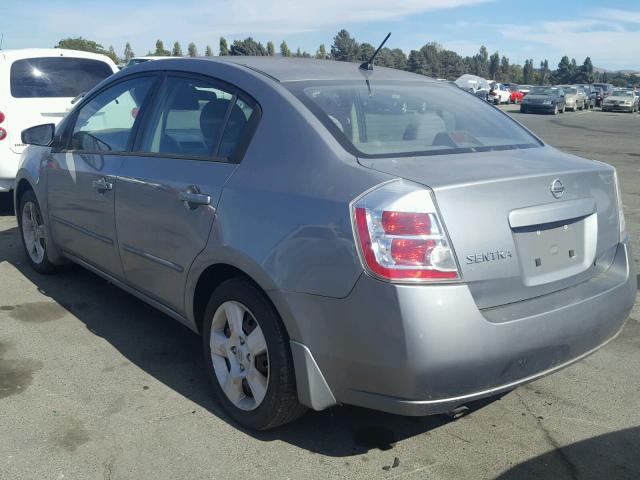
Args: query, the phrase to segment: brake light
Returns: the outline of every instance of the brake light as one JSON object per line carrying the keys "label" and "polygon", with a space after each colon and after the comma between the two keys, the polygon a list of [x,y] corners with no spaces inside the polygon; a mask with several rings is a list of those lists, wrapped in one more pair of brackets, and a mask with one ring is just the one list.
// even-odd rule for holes
{"label": "brake light", "polygon": [[423,282],[449,280],[456,280],[460,278],[452,247],[437,212],[430,190],[406,181],[399,181],[385,184],[357,199],[352,206],[355,235],[363,265],[368,272],[381,279],[392,281]]}
{"label": "brake light", "polygon": [[7,132],[4,128],[0,127],[0,141],[4,140],[7,136]]}
{"label": "brake light", "polygon": [[0,123],[4,122],[4,121],[6,117],[4,113],[0,111]]}

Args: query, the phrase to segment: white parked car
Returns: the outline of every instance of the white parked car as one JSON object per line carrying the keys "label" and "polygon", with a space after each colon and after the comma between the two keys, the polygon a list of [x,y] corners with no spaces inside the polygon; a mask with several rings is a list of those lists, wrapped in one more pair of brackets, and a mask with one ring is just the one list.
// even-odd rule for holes
{"label": "white parked car", "polygon": [[161,56],[145,56],[143,57],[134,57],[130,59],[128,63],[124,66],[124,68],[143,63],[150,61],[160,60],[165,59],[179,58],[181,57]]}
{"label": "white parked car", "polygon": [[508,104],[510,102],[511,92],[507,86],[500,83],[495,82],[491,84],[491,89],[489,93],[489,101],[497,105],[498,104],[504,103]]}
{"label": "white parked car", "polygon": [[113,61],[106,56],[87,52],[61,49],[18,49],[0,51],[0,192],[12,190],[21,155],[25,147],[21,139],[21,132],[28,127],[46,123],[58,123],[72,106],[71,101],[80,94],[88,91],[118,70]]}

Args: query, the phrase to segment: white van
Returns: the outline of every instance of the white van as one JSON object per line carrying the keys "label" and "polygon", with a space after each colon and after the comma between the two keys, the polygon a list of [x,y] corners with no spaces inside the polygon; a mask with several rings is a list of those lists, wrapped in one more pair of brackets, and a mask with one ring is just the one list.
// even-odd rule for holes
{"label": "white van", "polygon": [[21,131],[35,125],[50,123],[57,124],[72,107],[71,101],[80,94],[88,91],[104,79],[119,70],[112,60],[103,55],[80,51],[60,49],[19,49],[17,50],[0,50],[0,193],[12,190],[21,155],[25,147],[21,140]]}

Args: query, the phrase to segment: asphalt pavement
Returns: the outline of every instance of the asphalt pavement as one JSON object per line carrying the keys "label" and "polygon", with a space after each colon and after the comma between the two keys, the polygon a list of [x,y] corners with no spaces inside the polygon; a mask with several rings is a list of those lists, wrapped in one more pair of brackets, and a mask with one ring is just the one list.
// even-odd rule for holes
{"label": "asphalt pavement", "polygon": [[[560,372],[504,395],[473,406],[470,414],[454,422],[446,416],[411,418],[389,415],[353,407],[337,407],[324,412],[310,412],[298,422],[270,432],[252,434],[233,425],[211,398],[201,362],[200,339],[181,325],[83,269],[74,267],[54,277],[35,274],[26,263],[7,195],[2,197],[0,212],[0,479],[111,479],[308,479],[402,478],[407,479],[639,479],[640,473],[640,307],[638,302],[622,335],[599,352]],[[628,228],[632,236],[638,265],[640,226],[640,115],[594,111],[548,115],[521,115],[512,107],[502,107],[552,145],[571,153],[611,163],[619,170]]]}

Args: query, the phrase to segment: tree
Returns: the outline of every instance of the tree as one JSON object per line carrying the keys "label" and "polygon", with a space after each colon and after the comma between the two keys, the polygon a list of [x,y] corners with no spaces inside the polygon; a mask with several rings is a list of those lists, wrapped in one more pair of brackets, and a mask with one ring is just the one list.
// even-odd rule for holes
{"label": "tree", "polygon": [[298,47],[295,54],[293,55],[296,57],[302,57],[302,53],[299,47]]}
{"label": "tree", "polygon": [[500,63],[500,54],[496,51],[490,56],[489,61],[489,67],[488,71],[490,79],[496,80],[499,71]]}
{"label": "tree", "polygon": [[213,53],[212,47],[210,45],[206,45],[205,51],[205,55],[206,57],[210,57],[214,56]]}
{"label": "tree", "polygon": [[415,73],[425,75],[426,73],[426,61],[424,57],[420,51],[412,50],[408,57],[407,67],[409,71]]}
{"label": "tree", "polygon": [[275,47],[272,41],[268,41],[266,49],[267,49],[267,54],[270,56],[274,56],[275,54]]}
{"label": "tree", "polygon": [[533,60],[531,59],[529,60],[525,60],[525,64],[523,68],[523,81],[525,84],[529,84],[533,83]]}
{"label": "tree", "polygon": [[174,44],[172,52],[172,56],[178,57],[182,57],[184,55],[183,54],[180,43],[177,40]]}
{"label": "tree", "polygon": [[282,41],[280,45],[280,52],[283,57],[289,57],[291,56],[291,52],[286,42],[287,41]]}
{"label": "tree", "polygon": [[479,53],[474,57],[476,61],[477,75],[486,79],[489,75],[489,57],[487,48],[483,45],[479,48]]}
{"label": "tree", "polygon": [[357,61],[364,62],[369,60],[375,51],[375,47],[368,43],[363,43],[359,45],[359,49]]}
{"label": "tree", "polygon": [[572,68],[571,63],[568,56],[563,56],[559,62],[557,70],[554,72],[552,82],[560,84],[567,84],[571,83],[572,77]]}
{"label": "tree", "polygon": [[391,50],[391,56],[393,60],[393,68],[404,70],[407,68],[407,57],[403,51],[398,48],[394,48],[396,49]]}
{"label": "tree", "polygon": [[542,85],[546,85],[548,82],[550,78],[550,73],[549,64],[547,59],[545,59],[545,60],[541,62],[540,67],[539,84]]}
{"label": "tree", "polygon": [[108,53],[101,44],[91,40],[85,39],[82,37],[71,37],[64,39],[60,40],[54,48],[77,50],[90,52],[102,54],[106,54]]}
{"label": "tree", "polygon": [[321,44],[318,49],[315,55],[315,58],[318,59],[327,59],[327,55],[325,45],[323,44]]}
{"label": "tree", "polygon": [[135,57],[135,53],[133,52],[131,47],[129,43],[127,42],[125,46],[123,58],[124,62],[127,63],[134,57]]}
{"label": "tree", "polygon": [[267,56],[267,51],[264,46],[260,43],[255,41],[252,37],[248,37],[243,40],[234,40],[234,41],[230,49],[230,55],[239,56]]}
{"label": "tree", "polygon": [[340,61],[345,61],[350,62],[357,61],[359,53],[359,47],[357,41],[350,36],[347,30],[343,29],[342,28],[334,38],[334,42],[331,47],[331,55],[333,59]]}
{"label": "tree", "polygon": [[120,60],[119,59],[117,55],[113,46],[110,46],[106,55],[115,63],[118,64]]}
{"label": "tree", "polygon": [[162,40],[158,39],[156,42],[156,49],[153,53],[154,56],[170,56],[171,52],[167,50],[164,49],[164,45]]}
{"label": "tree", "polygon": [[582,66],[580,67],[581,83],[587,83],[589,84],[594,83],[594,69],[593,64],[590,57],[586,57],[584,61]]}
{"label": "tree", "polygon": [[229,55],[229,51],[226,39],[223,37],[221,37],[219,43],[219,55],[221,56],[225,56]]}
{"label": "tree", "polygon": [[188,55],[191,57],[197,57],[198,55],[197,48],[195,44],[196,43],[190,42],[188,46]]}
{"label": "tree", "polygon": [[510,64],[509,60],[506,56],[502,56],[500,64],[500,79],[501,81],[506,82],[511,81],[509,74],[510,72]]}
{"label": "tree", "polygon": [[443,49],[438,52],[440,76],[449,80],[454,80],[461,76],[465,71],[463,59],[456,52],[449,50],[445,50]]}

